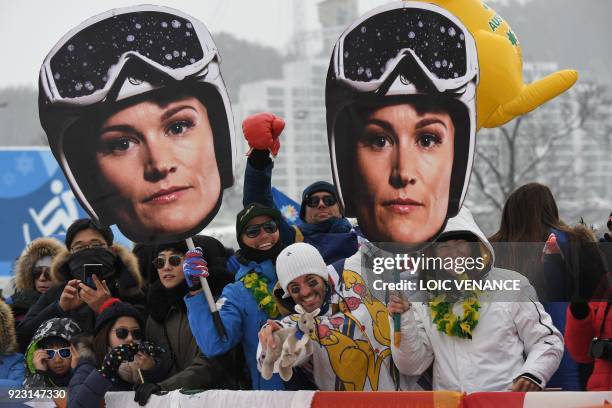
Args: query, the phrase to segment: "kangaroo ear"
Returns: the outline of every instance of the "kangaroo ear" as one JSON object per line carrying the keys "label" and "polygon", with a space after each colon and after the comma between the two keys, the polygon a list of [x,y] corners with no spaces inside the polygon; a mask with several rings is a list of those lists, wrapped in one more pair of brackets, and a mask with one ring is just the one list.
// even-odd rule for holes
{"label": "kangaroo ear", "polygon": [[318,308],[316,309],[312,312],[309,314],[313,317],[315,317],[320,313],[320,309]]}
{"label": "kangaroo ear", "polygon": [[296,312],[300,314],[304,314],[305,312],[302,307],[298,304],[296,304],[294,309],[295,309]]}

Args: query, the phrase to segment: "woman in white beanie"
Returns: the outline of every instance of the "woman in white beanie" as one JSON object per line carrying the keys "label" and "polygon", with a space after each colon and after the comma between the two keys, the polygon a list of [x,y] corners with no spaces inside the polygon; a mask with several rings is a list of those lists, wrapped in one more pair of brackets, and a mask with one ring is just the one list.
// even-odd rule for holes
{"label": "woman in white beanie", "polygon": [[[307,243],[297,243],[284,248],[277,258],[276,269],[281,289],[274,292],[277,301],[290,311],[298,304],[307,312],[320,311],[316,318],[317,330],[309,337],[317,344],[312,349],[312,353],[303,353],[292,367],[300,367],[312,375],[312,380],[320,390],[345,390],[349,391],[414,389],[414,381],[400,375],[392,362],[390,346],[390,330],[387,311],[383,303],[374,297],[359,274],[344,268],[341,278],[332,266],[327,266],[317,249]],[[265,354],[269,347],[283,347],[274,341],[272,333],[280,328],[297,325],[290,315],[279,321],[269,321],[259,333],[258,366],[260,370]]]}

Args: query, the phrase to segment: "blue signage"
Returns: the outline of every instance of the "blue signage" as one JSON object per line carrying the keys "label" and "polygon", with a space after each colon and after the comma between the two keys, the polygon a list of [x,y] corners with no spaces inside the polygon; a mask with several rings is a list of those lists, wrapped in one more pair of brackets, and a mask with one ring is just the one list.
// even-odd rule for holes
{"label": "blue signage", "polygon": [[[7,276],[11,274],[12,264],[19,257],[25,246],[35,239],[42,236],[54,236],[62,240],[66,230],[74,220],[88,216],[74,196],[57,162],[48,148],[0,148],[0,221],[2,240],[0,247],[0,276]],[[130,245],[129,241],[113,227],[113,231],[120,242]]]}

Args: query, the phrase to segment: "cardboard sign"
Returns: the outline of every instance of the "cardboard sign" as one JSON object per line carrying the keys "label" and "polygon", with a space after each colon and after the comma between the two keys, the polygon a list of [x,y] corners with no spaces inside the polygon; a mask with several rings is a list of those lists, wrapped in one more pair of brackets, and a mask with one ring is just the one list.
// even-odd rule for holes
{"label": "cardboard sign", "polygon": [[102,225],[116,224],[123,233],[135,242],[150,243],[184,239],[202,230],[215,216],[221,204],[223,189],[232,185],[235,150],[232,110],[220,71],[218,54],[212,38],[203,23],[177,10],[155,6],[136,6],[107,12],[89,19],[64,36],[48,54],[41,69],[39,108],[41,120],[52,150],[76,197],[93,220]]}

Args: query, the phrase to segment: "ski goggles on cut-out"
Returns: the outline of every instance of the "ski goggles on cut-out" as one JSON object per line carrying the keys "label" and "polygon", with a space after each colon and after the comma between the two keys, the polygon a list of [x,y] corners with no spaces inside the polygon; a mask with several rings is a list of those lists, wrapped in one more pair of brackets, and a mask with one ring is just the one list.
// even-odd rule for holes
{"label": "ski goggles on cut-out", "polygon": [[129,81],[139,82],[146,81],[148,75],[154,75],[155,70],[179,81],[202,72],[209,62],[219,56],[210,35],[202,23],[176,10],[155,6],[136,6],[107,12],[89,19],[63,37],[45,59],[41,72],[41,79],[45,91],[51,102],[81,105],[89,105],[103,100],[122,73],[124,67],[129,61],[136,60],[152,69],[138,71],[138,78]]}
{"label": "ski goggles on cut-out", "polygon": [[460,90],[478,75],[478,64],[476,47],[472,36],[459,19],[444,9],[434,5],[423,3],[407,1],[377,8],[347,29],[338,40],[334,53],[334,74],[339,80],[355,90],[366,92],[376,91],[391,79],[406,73],[398,70],[398,65],[408,59],[411,63],[410,70],[416,65],[421,73],[426,76],[439,92],[451,92]]}

